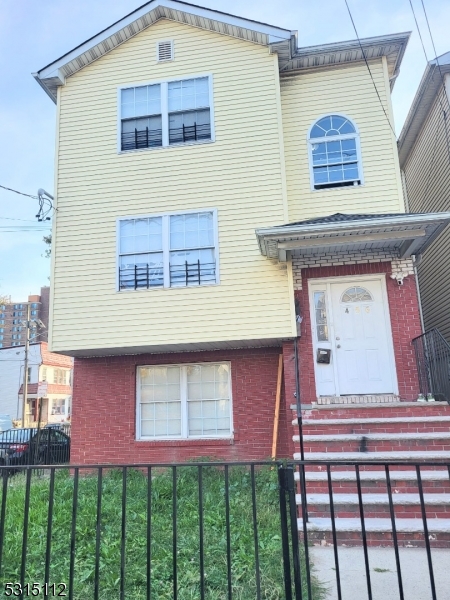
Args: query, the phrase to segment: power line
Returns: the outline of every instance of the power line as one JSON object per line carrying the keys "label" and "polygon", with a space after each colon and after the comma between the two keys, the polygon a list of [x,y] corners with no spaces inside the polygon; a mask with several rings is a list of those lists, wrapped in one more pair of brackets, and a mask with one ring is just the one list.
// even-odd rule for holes
{"label": "power line", "polygon": [[416,15],[412,2],[412,0],[409,0],[409,2],[414,18],[416,26],[419,36],[423,50],[427,63],[429,62],[423,39],[421,33],[420,29]]}
{"label": "power line", "polygon": [[359,45],[367,68],[369,73],[375,90],[379,101],[385,116],[387,120],[391,130],[396,139],[396,134],[386,111],[377,87],[372,73],[365,53],[357,31],[353,17],[349,6],[347,0],[344,0],[352,23]]}
{"label": "power line", "polygon": [[2,188],[8,191],[10,191],[15,193],[21,195],[32,198],[33,199],[38,199],[38,197],[34,195],[32,195],[15,190],[11,188],[5,187],[7,186],[0,185],[0,188]]}

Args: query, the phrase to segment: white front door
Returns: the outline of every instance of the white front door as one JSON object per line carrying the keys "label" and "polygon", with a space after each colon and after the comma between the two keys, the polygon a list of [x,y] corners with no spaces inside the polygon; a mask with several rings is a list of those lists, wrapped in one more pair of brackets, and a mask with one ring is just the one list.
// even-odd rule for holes
{"label": "white front door", "polygon": [[[312,306],[313,336],[315,340],[315,364],[317,391],[318,395],[351,395],[395,393],[395,371],[393,360],[391,333],[384,289],[380,278],[360,279],[345,278],[343,281],[333,280],[320,283],[315,282],[310,285]],[[326,349],[332,350],[329,364],[317,362]]]}

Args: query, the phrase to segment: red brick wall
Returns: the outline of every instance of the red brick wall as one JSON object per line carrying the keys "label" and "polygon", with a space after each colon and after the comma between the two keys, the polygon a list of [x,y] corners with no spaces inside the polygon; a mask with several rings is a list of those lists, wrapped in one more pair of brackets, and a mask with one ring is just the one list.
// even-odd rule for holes
{"label": "red brick wall", "polygon": [[[269,458],[271,453],[278,363],[280,348],[259,349],[156,355],[141,355],[75,359],[72,413],[72,437],[71,464],[180,462],[203,456],[214,457],[226,460],[252,460]],[[136,368],[140,365],[189,363],[190,362],[231,361],[234,427],[235,433],[233,440],[206,440],[136,441],[135,426],[136,404]],[[291,413],[283,399],[281,405],[278,444],[278,457],[289,457],[292,436]]]}
{"label": "red brick wall", "polygon": [[417,372],[411,340],[421,334],[419,307],[414,276],[407,276],[401,286],[394,280],[389,277],[391,270],[391,263],[374,263],[357,265],[311,268],[302,270],[302,291],[296,291],[295,295],[299,302],[303,318],[302,327],[302,334],[299,344],[299,358],[301,378],[301,394],[302,404],[309,403],[316,400],[316,396],[310,315],[308,291],[308,278],[316,278],[385,273],[393,339],[394,350],[400,398],[405,401],[416,400],[419,392],[419,388]]}

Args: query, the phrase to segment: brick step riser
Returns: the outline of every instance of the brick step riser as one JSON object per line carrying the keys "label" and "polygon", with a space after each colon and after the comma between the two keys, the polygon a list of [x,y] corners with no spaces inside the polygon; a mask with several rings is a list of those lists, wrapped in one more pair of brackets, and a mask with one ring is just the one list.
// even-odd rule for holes
{"label": "brick step riser", "polygon": [[337,452],[360,452],[362,456],[362,460],[364,460],[364,454],[377,452],[420,451],[450,451],[450,440],[429,439],[427,440],[416,439],[411,435],[411,439],[391,440],[380,440],[366,439],[364,452],[361,447],[361,442],[357,441],[330,441],[326,442],[322,441],[313,442],[305,441],[304,446],[305,453],[314,452],[326,452],[330,453]]}
{"label": "brick step riser", "polygon": [[[368,424],[357,424],[327,425],[318,423],[313,425],[305,425],[303,428],[303,435],[326,435],[351,434],[388,433],[396,434],[401,433],[410,433],[413,435],[419,433],[433,433],[450,432],[450,422],[443,424],[436,422],[426,422],[420,423],[414,422],[412,423],[400,423],[382,424],[378,423]],[[296,426],[293,426],[297,435]]]}
{"label": "brick step riser", "polygon": [[[303,419],[313,420],[330,419],[363,418],[380,418],[409,417],[417,417],[450,416],[450,407],[448,404],[438,405],[431,403],[418,403],[418,407],[402,407],[388,408],[378,405],[373,407],[360,409],[346,408],[339,408],[302,411]],[[292,411],[293,419],[296,419],[296,412]]]}
{"label": "brick step riser", "polygon": [[[399,505],[397,504],[393,506],[396,519],[406,518],[422,520],[422,515],[420,505]],[[382,505],[366,504],[363,498],[364,516],[366,519],[371,518],[380,518],[385,519],[390,517],[389,505]],[[359,505],[335,504],[334,505],[335,519],[339,518],[356,519],[360,518]],[[445,519],[450,519],[450,506],[442,505],[434,505],[426,504],[426,512],[428,520],[436,518]],[[308,514],[310,518],[330,518],[330,512],[329,505],[313,504],[308,504]]]}
{"label": "brick step riser", "polygon": [[[397,537],[399,547],[412,547],[425,548],[425,542],[423,534],[414,534],[398,532]],[[393,547],[392,533],[371,532],[367,532],[367,545],[371,547]],[[363,547],[361,534],[356,532],[337,532],[337,546],[350,546]],[[430,534],[430,546],[433,548],[450,548],[450,533],[437,533],[435,534]],[[318,545],[324,542],[329,545],[333,544],[332,532],[323,532],[317,531],[308,533],[308,542]],[[302,533],[299,537],[302,538]]]}
{"label": "brick step riser", "polygon": [[[450,493],[450,481],[423,481],[422,487],[425,494],[440,493]],[[396,481],[391,484],[393,496],[396,493],[418,493],[418,486],[410,481]],[[333,482],[332,488],[333,494],[339,493],[344,494],[357,494],[357,487],[355,482]],[[362,493],[387,493],[386,483],[381,481],[371,482],[372,483],[361,482],[361,487]],[[306,489],[308,494],[328,494],[328,486],[327,482],[309,482],[306,480]]]}

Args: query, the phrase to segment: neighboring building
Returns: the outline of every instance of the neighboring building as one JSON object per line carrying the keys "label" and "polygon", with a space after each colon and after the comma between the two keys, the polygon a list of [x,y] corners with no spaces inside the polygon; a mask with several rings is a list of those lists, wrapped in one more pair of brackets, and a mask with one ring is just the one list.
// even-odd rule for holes
{"label": "neighboring building", "polygon": [[[398,141],[400,162],[410,212],[450,211],[450,51],[428,63]],[[450,288],[450,227],[434,242],[418,266],[419,283],[425,329],[438,328],[450,343],[450,312],[449,308]]]}
{"label": "neighboring building", "polygon": [[31,339],[30,342],[48,341],[49,298],[50,287],[42,287],[39,295],[29,295],[27,302],[11,302],[0,304],[0,348],[14,347],[24,345],[26,340],[26,327],[24,324],[27,318],[27,308],[30,304],[30,315],[32,320],[40,320],[45,326],[44,328],[40,327],[36,328],[37,339]]}
{"label": "neighboring building", "polygon": [[[27,413],[27,424],[36,422],[41,412],[41,423],[65,421],[70,418],[71,408],[73,358],[49,352],[47,342],[30,344],[28,360]],[[24,347],[18,348],[4,348],[0,350],[0,414],[8,414],[13,419],[22,420],[22,415],[24,352]]]}
{"label": "neighboring building", "polygon": [[[298,366],[302,404],[383,403],[417,400],[419,388],[411,340],[422,331],[411,255],[421,253],[450,220],[450,214],[406,215],[396,143],[392,130],[391,92],[410,34],[400,33],[361,40],[378,92],[377,96],[358,41],[299,48],[295,32],[172,0],[153,0],[44,68],[34,77],[58,106],[56,166],[56,211],[53,229],[50,349],[75,357],[71,459],[74,463],[175,461],[207,455],[230,459],[263,459],[271,453],[279,356],[283,355],[284,381],[277,455],[293,456],[292,410]],[[298,365],[293,361],[297,327],[301,328]]]}

